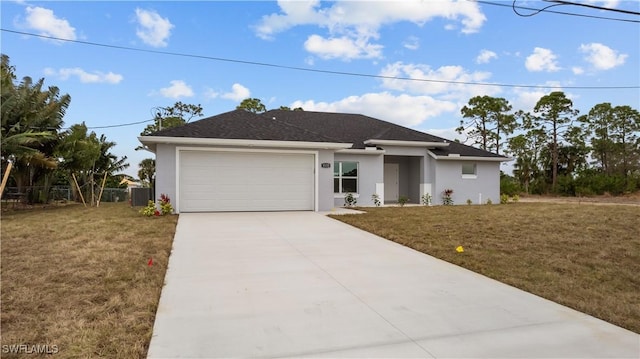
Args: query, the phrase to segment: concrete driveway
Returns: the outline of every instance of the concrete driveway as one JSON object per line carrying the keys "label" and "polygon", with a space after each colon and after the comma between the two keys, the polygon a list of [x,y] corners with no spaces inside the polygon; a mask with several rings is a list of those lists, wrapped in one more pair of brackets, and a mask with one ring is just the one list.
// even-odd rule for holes
{"label": "concrete driveway", "polygon": [[386,240],[316,213],[308,212],[238,213],[181,214],[153,331],[148,358],[286,357],[390,357],[443,358],[447,357],[540,358],[640,357],[640,336],[602,321]]}

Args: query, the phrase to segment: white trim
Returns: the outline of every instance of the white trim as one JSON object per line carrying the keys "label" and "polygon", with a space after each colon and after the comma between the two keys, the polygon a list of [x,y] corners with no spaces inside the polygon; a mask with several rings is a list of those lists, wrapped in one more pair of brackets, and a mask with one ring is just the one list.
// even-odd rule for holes
{"label": "white trim", "polygon": [[345,198],[347,193],[351,193],[355,199],[360,197],[360,194],[358,193],[350,192],[346,192],[344,193],[334,193],[334,199],[339,198]]}
{"label": "white trim", "polygon": [[477,175],[475,174],[462,174],[462,179],[477,179]]}
{"label": "white trim", "polygon": [[375,187],[376,189],[376,193],[379,197],[379,199],[381,203],[381,205],[384,205],[384,183],[376,183]]}
{"label": "white trim", "polygon": [[138,139],[141,143],[151,148],[150,144],[169,144],[193,146],[196,145],[219,146],[259,147],[276,148],[290,148],[313,149],[346,149],[352,147],[352,143],[317,142],[297,141],[256,140],[238,139],[202,138],[180,137],[151,136],[139,136]]}
{"label": "white trim", "polygon": [[377,150],[357,149],[341,149],[334,152],[337,154],[351,154],[372,155],[379,155],[384,154],[387,152],[384,150]]}
{"label": "white trim", "polygon": [[472,161],[495,162],[506,162],[514,160],[514,158],[506,157],[486,157],[464,156],[439,156],[434,154],[430,151],[427,150],[427,153],[433,158],[437,160],[463,161]]}
{"label": "white trim", "polygon": [[175,196],[176,198],[174,210],[176,214],[180,212],[179,206],[180,204],[180,151],[198,151],[221,152],[233,152],[256,153],[274,153],[297,154],[312,154],[314,157],[314,211],[318,212],[319,185],[318,180],[319,155],[318,151],[304,150],[287,150],[265,149],[232,148],[220,148],[200,147],[176,146],[175,150],[176,152],[176,171],[175,169],[176,177],[176,186],[175,188],[176,192]]}
{"label": "white trim", "polygon": [[440,148],[449,146],[449,142],[436,142],[414,141],[388,140],[379,139],[371,139],[364,141],[364,144],[369,145],[369,144],[380,145],[405,146],[412,147],[423,147]]}

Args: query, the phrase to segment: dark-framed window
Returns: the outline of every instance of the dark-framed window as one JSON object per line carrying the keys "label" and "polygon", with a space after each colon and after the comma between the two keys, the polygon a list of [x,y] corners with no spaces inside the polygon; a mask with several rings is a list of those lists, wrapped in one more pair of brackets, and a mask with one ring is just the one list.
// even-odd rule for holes
{"label": "dark-framed window", "polygon": [[334,164],[334,193],[358,193],[358,162],[348,161],[335,161]]}

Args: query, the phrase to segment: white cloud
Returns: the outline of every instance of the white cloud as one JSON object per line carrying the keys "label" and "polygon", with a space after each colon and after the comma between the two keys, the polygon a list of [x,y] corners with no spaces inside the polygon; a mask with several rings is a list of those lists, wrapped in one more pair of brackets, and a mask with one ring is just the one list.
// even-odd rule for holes
{"label": "white cloud", "polygon": [[136,35],[145,43],[154,47],[165,47],[168,45],[167,40],[169,38],[171,30],[174,26],[167,18],[162,18],[157,12],[150,10],[143,10],[137,7],[135,11],[137,20],[139,27],[137,28]]}
{"label": "white cloud", "polygon": [[575,66],[577,67],[572,67],[572,72],[576,75],[580,75],[584,73],[584,69],[581,67],[579,67]]}
{"label": "white cloud", "polygon": [[580,51],[586,54],[585,60],[591,64],[596,70],[608,70],[624,64],[628,54],[619,54],[618,51],[612,49],[607,46],[600,43],[591,43],[589,44],[582,44],[580,47]]}
{"label": "white cloud", "polygon": [[291,108],[301,107],[307,111],[338,112],[363,114],[401,125],[413,127],[420,125],[430,118],[434,117],[446,112],[453,112],[459,107],[453,102],[437,100],[429,96],[411,96],[406,94],[394,95],[388,92],[380,93],[369,93],[359,96],[351,96],[331,103],[325,102],[316,102],[312,100],[302,101],[297,101],[290,105]]}
{"label": "white cloud", "polygon": [[304,46],[307,51],[324,59],[330,59],[337,58],[347,60],[361,58],[380,58],[383,46],[369,43],[367,38],[361,38],[355,39],[344,36],[337,38],[331,38],[327,39],[315,34],[309,37],[305,43]]}
{"label": "white cloud", "polygon": [[536,47],[533,53],[527,57],[525,63],[525,67],[530,71],[537,72],[544,71],[548,72],[552,72],[561,70],[556,61],[557,57],[551,50],[543,48]]}
{"label": "white cloud", "polygon": [[419,40],[418,38],[414,36],[410,36],[403,44],[404,47],[410,50],[415,50],[419,49],[420,45]]}
{"label": "white cloud", "polygon": [[[307,39],[306,47],[312,49],[319,54],[335,54],[338,44],[343,49],[340,54],[352,54],[358,58],[379,57],[382,45],[369,42],[379,38],[379,29],[383,26],[399,22],[410,22],[420,26],[436,18],[441,18],[462,24],[462,33],[476,33],[487,19],[475,2],[447,0],[441,0],[436,2],[412,1],[406,0],[397,2],[377,1],[372,2],[354,1],[337,1],[326,4],[317,0],[307,1],[290,1],[278,0],[281,12],[264,16],[255,28],[256,34],[263,39],[271,39],[277,34],[297,26],[312,25],[327,29],[328,35],[323,37],[316,35]],[[344,56],[327,56],[327,58],[344,58]],[[361,51],[351,51],[357,47]],[[341,40],[339,43],[329,40]],[[328,46],[326,50],[320,46]],[[346,39],[352,40],[347,44]],[[346,46],[350,51],[344,50]]]}
{"label": "white cloud", "polygon": [[238,83],[236,83],[232,85],[232,87],[231,92],[224,93],[221,97],[227,99],[233,100],[238,102],[250,97],[250,90],[242,85]]}
{"label": "white cloud", "polygon": [[77,38],[75,30],[66,19],[57,18],[52,10],[40,7],[34,7],[28,6],[26,9],[26,21],[25,26],[31,29],[39,31],[41,35],[53,37],[70,40],[76,40]]}
{"label": "white cloud", "polygon": [[163,88],[160,89],[160,94],[165,97],[170,98],[176,99],[184,97],[190,97],[194,96],[194,93],[190,86],[185,83],[184,81],[180,80],[172,80],[169,87]]}
{"label": "white cloud", "polygon": [[471,97],[478,95],[495,95],[501,91],[499,87],[494,86],[470,85],[464,83],[486,83],[492,74],[488,72],[470,72],[459,66],[443,66],[433,70],[429,65],[421,64],[407,64],[399,62],[388,65],[380,71],[380,75],[385,77],[404,78],[413,79],[411,80],[405,80],[386,78],[381,81],[384,88],[394,90],[424,95],[438,95],[447,100],[453,99],[466,102]]}
{"label": "white cloud", "polygon": [[565,91],[566,97],[575,101],[579,96],[563,90],[560,83],[556,81],[548,81],[543,85],[547,86],[551,86],[554,88],[514,88],[513,91],[514,98],[509,100],[513,108],[528,112],[533,113],[533,109],[540,98],[555,91]]}
{"label": "white cloud", "polygon": [[476,63],[480,64],[484,64],[488,63],[493,59],[497,59],[498,57],[496,53],[492,51],[484,49],[480,51],[480,53],[476,58]]}
{"label": "white cloud", "polygon": [[62,68],[56,71],[56,70],[47,67],[44,71],[46,76],[56,76],[62,80],[66,80],[74,76],[78,78],[83,83],[97,83],[118,84],[123,80],[123,76],[112,72],[104,73],[99,71],[95,71],[91,73],[77,67],[75,68]]}

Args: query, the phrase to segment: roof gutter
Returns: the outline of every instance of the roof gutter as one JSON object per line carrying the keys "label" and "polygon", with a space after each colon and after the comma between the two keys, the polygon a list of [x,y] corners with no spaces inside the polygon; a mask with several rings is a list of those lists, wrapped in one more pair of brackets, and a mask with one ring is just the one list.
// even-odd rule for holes
{"label": "roof gutter", "polygon": [[448,147],[450,143],[446,142],[434,142],[412,141],[392,140],[374,139],[370,139],[363,142],[366,145],[382,145],[397,146],[416,147],[439,148]]}
{"label": "roof gutter", "polygon": [[465,161],[476,161],[493,162],[506,162],[514,160],[514,158],[508,157],[492,157],[470,156],[462,156],[458,154],[450,154],[446,156],[439,156],[434,154],[430,151],[427,151],[429,155],[433,158],[437,160]]}
{"label": "roof gutter", "polygon": [[178,137],[154,136],[139,136],[138,140],[152,151],[155,151],[157,144],[193,145],[208,146],[225,146],[248,147],[285,148],[297,148],[318,149],[337,150],[350,148],[354,145],[350,143],[318,142],[296,141],[262,140],[234,139],[206,138]]}

